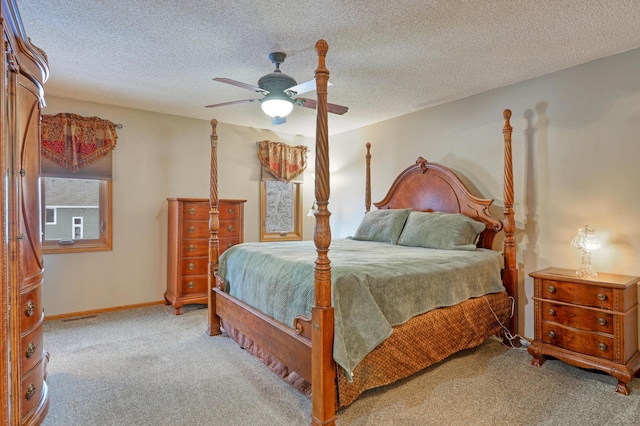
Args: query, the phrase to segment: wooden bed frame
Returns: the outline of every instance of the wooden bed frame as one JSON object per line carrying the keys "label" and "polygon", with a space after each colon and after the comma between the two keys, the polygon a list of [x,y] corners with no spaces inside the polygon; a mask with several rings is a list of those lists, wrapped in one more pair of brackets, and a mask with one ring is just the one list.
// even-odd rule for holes
{"label": "wooden bed frame", "polygon": [[[311,383],[312,401],[311,425],[336,425],[336,366],[333,359],[334,313],[331,303],[331,269],[328,252],[331,241],[328,204],[330,194],[327,115],[327,89],[329,74],[324,62],[329,47],[324,40],[319,40],[315,45],[318,56],[318,66],[315,72],[317,99],[315,194],[317,206],[314,240],[318,254],[314,270],[314,304],[311,317],[297,317],[294,328],[288,327],[224,292],[222,280],[217,277],[219,250],[219,231],[217,153],[217,120],[212,120],[211,148],[210,213],[208,317],[208,335],[221,334],[221,317],[258,345],[276,357],[292,370]],[[454,174],[444,167],[421,158],[399,175],[385,198],[375,205],[379,208],[412,208],[416,210],[459,212],[485,223],[488,227],[481,235],[478,246],[491,249],[495,234],[503,229],[505,236],[503,244],[504,264],[502,279],[508,294],[513,297],[517,307],[517,289],[518,281],[514,238],[515,228],[513,205],[513,174],[512,169],[510,111],[504,110],[504,218],[501,222],[490,215],[488,209],[492,201],[473,197]],[[370,211],[370,144],[367,144],[366,166],[366,210]],[[517,330],[516,308],[508,326],[514,336]]]}

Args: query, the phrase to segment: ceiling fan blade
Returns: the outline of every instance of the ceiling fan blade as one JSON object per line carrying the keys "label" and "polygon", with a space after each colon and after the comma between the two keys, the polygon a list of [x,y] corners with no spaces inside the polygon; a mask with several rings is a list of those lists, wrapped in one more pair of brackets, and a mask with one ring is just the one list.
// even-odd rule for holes
{"label": "ceiling fan blade", "polygon": [[[285,93],[290,94],[290,96],[294,96],[316,90],[316,79],[312,79],[305,82],[298,84],[287,89],[285,89]],[[333,85],[329,80],[328,85],[329,86]]]}
{"label": "ceiling fan blade", "polygon": [[219,82],[229,84],[238,87],[246,89],[252,91],[265,94],[268,94],[269,92],[258,87],[231,79],[227,78],[213,78],[214,81],[218,81]]}
{"label": "ceiling fan blade", "polygon": [[243,103],[252,102],[256,102],[260,100],[258,99],[246,99],[244,100],[240,100],[227,102],[209,105],[205,106],[205,108],[211,108],[225,106]]}
{"label": "ceiling fan blade", "polygon": [[[312,99],[304,98],[296,98],[295,100],[297,105],[312,109],[316,109],[317,101]],[[348,107],[343,106],[335,104],[327,103],[327,111],[335,114],[342,115],[348,111]],[[303,102],[296,102],[301,101]]]}

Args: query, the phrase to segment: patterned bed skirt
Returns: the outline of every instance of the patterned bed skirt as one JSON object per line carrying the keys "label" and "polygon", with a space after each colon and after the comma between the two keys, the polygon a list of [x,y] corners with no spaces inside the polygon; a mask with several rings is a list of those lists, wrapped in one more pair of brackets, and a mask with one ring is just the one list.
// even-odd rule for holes
{"label": "patterned bed skirt", "polygon": [[[429,366],[439,362],[458,351],[478,346],[491,336],[500,334],[502,329],[498,323],[496,316],[506,327],[511,313],[511,301],[506,292],[502,292],[468,300],[457,305],[436,309],[415,317],[403,324],[393,327],[393,334],[367,355],[355,369],[352,383],[347,379],[346,372],[337,366],[337,400],[338,408],[348,406],[360,395],[367,390],[386,385],[414,374]],[[278,360],[223,320],[222,325],[227,334],[241,346],[255,356],[277,375],[305,394],[311,395],[311,384],[289,369]]]}

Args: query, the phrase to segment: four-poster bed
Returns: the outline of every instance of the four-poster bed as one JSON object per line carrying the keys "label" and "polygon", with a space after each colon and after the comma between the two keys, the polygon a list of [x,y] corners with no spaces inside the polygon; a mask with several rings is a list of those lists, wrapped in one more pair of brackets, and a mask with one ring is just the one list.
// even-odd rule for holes
{"label": "four-poster bed", "polygon": [[[479,278],[481,270],[475,269],[459,280],[464,284],[498,281],[497,286],[475,291],[462,301],[440,304],[426,310],[421,297],[413,297],[419,306],[417,311],[390,324],[389,331],[361,356],[353,363],[345,362],[340,355],[344,345],[342,339],[352,326],[360,327],[343,306],[356,304],[359,310],[364,297],[341,296],[335,283],[342,280],[343,261],[340,251],[344,244],[360,246],[370,244],[360,255],[386,267],[368,248],[386,244],[385,250],[397,245],[375,241],[335,241],[331,264],[328,254],[331,241],[329,222],[329,173],[327,117],[327,86],[329,73],[325,66],[327,43],[322,39],[316,43],[319,67],[315,70],[317,93],[315,196],[318,208],[314,233],[315,259],[307,261],[307,276],[314,281],[310,293],[310,313],[301,312],[291,323],[275,319],[277,315],[256,310],[262,296],[253,297],[256,302],[244,302],[230,293],[241,291],[235,279],[225,282],[225,272],[229,272],[232,255],[226,254],[221,265],[219,257],[219,229],[217,163],[217,121],[212,119],[209,263],[208,334],[221,334],[221,327],[245,348],[257,356],[279,375],[312,397],[311,423],[315,425],[335,424],[336,408],[348,405],[365,390],[404,378],[462,349],[477,346],[490,336],[505,331],[500,323],[507,324],[510,334],[515,335],[517,324],[512,312],[517,288],[514,233],[510,111],[504,111],[505,177],[505,209],[503,222],[492,217],[488,209],[493,201],[474,197],[449,169],[421,158],[400,174],[383,200],[375,204],[378,210],[366,214],[370,220],[380,212],[394,215],[406,211],[405,221],[437,218],[440,213],[447,219],[463,220],[466,230],[470,226],[477,230],[471,243],[449,251],[441,257],[460,259],[457,263],[467,263],[466,256],[485,257],[493,264],[497,255],[492,249],[494,237],[501,229],[505,233],[502,253],[497,268],[486,273],[488,278]],[[410,234],[397,247],[402,253],[391,258],[409,257],[408,253],[442,252],[422,243],[412,244],[415,234]],[[366,211],[370,211],[370,145],[367,144]],[[366,278],[365,288],[374,288],[374,278],[387,272],[379,269]],[[363,334],[376,334],[382,327],[365,328]],[[443,288],[454,287],[454,280],[447,275]],[[263,285],[261,277],[253,280],[254,284]],[[412,282],[428,281],[421,275]],[[360,268],[373,268],[371,263]],[[366,311],[367,318],[376,316]]]}

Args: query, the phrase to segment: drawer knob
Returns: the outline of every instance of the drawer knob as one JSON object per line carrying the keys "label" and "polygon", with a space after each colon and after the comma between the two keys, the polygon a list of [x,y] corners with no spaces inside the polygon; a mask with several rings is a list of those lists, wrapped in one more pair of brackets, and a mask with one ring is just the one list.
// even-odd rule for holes
{"label": "drawer knob", "polygon": [[26,350],[26,358],[32,358],[35,353],[36,349],[36,347],[33,343],[29,343]]}
{"label": "drawer knob", "polygon": [[598,343],[598,348],[602,351],[608,350],[607,349],[607,345],[603,343]]}
{"label": "drawer knob", "polygon": [[194,208],[190,208],[189,210],[189,214],[192,215],[194,215],[196,213],[196,209]]}
{"label": "drawer knob", "polygon": [[556,334],[552,329],[548,334],[550,338],[554,338],[556,335]]}
{"label": "drawer knob", "polygon": [[193,282],[194,281],[190,281],[188,284],[188,288],[191,289],[193,289],[195,285]]}
{"label": "drawer knob", "polygon": [[599,293],[597,296],[600,301],[605,301],[607,297],[606,296],[605,294]]}
{"label": "drawer knob", "polygon": [[603,318],[598,318],[598,323],[600,326],[604,326],[607,325],[607,320]]}
{"label": "drawer knob", "polygon": [[34,303],[30,300],[29,300],[26,305],[25,310],[25,314],[27,317],[31,317],[35,313],[35,309],[36,307]]}
{"label": "drawer knob", "polygon": [[194,263],[189,263],[188,268],[190,270],[196,269],[195,268],[195,267]]}
{"label": "drawer knob", "polygon": [[555,287],[551,285],[549,286],[548,287],[548,292],[553,293],[556,291]]}
{"label": "drawer knob", "polygon": [[195,249],[195,247],[192,243],[190,246],[189,244],[188,250],[189,252],[193,252]]}
{"label": "drawer knob", "polygon": [[227,228],[231,233],[234,229],[235,228],[231,225],[230,224]]}
{"label": "drawer knob", "polygon": [[36,391],[36,386],[32,383],[28,385],[27,390],[25,396],[27,400],[29,400],[35,395]]}
{"label": "drawer knob", "polygon": [[548,311],[549,315],[554,316],[556,312],[555,311],[554,309],[550,308]]}
{"label": "drawer knob", "polygon": [[188,228],[188,232],[190,233],[194,233],[195,231],[195,226],[191,226]]}
{"label": "drawer knob", "polygon": [[234,209],[233,208],[229,208],[228,211],[229,214],[233,214],[234,213]]}

